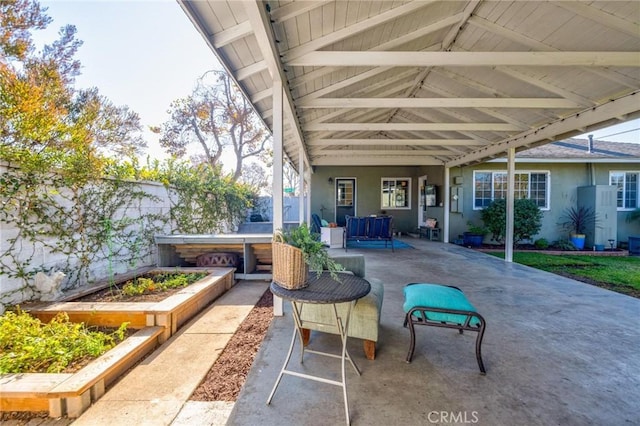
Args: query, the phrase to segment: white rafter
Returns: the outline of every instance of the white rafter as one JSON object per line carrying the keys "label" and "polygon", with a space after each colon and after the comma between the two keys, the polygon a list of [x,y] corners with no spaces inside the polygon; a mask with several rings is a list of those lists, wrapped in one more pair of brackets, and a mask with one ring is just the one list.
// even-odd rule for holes
{"label": "white rafter", "polygon": [[398,67],[457,66],[552,66],[599,66],[640,67],[640,55],[636,52],[359,52],[337,51],[315,51],[288,61],[288,64],[295,66],[385,66],[391,63]]}
{"label": "white rafter", "polygon": [[604,25],[632,36],[637,37],[640,33],[640,26],[630,21],[622,19],[583,3],[575,1],[568,2],[561,2],[553,3],[558,6],[596,22]]}
{"label": "white rafter", "polygon": [[296,105],[301,108],[560,108],[576,108],[581,106],[570,100],[559,98],[323,98],[319,99],[297,100]]}
{"label": "white rafter", "polygon": [[390,130],[407,131],[474,131],[507,132],[522,130],[518,127],[510,124],[502,123],[397,123],[392,122],[388,123],[321,123],[303,126],[305,131],[386,131]]}
{"label": "white rafter", "polygon": [[415,1],[399,6],[377,15],[331,33],[325,36],[317,38],[307,43],[289,50],[283,54],[285,62],[286,62],[322,48],[352,36],[375,26],[397,18],[406,14],[412,13],[430,3],[434,1],[425,1],[415,0]]}
{"label": "white rafter", "polygon": [[454,156],[451,150],[428,150],[411,148],[390,150],[378,149],[373,150],[359,149],[351,149],[347,148],[330,150],[331,149],[321,149],[315,148],[310,151],[310,155],[343,155],[347,154],[354,155],[377,156],[412,156],[416,155],[427,156]]}
{"label": "white rafter", "polygon": [[[282,81],[285,97],[283,104],[287,120],[291,123],[295,130],[294,134],[300,149],[304,149],[304,145],[302,133],[296,113],[294,108],[290,89],[287,85],[287,80],[281,66],[270,24],[270,19],[265,10],[264,5],[260,0],[255,1],[249,1],[244,3],[245,11],[256,36],[256,40],[273,79]],[[305,155],[307,164],[311,164],[308,156]]]}
{"label": "white rafter", "polygon": [[570,91],[545,82],[531,76],[525,74],[520,71],[507,67],[496,67],[495,70],[510,76],[516,79],[545,90],[549,92],[554,93],[567,99],[572,100],[583,106],[587,106],[594,105],[596,102]]}
{"label": "white rafter", "polygon": [[320,146],[343,145],[403,145],[426,146],[454,146],[477,145],[482,145],[482,144],[472,139],[383,139],[379,138],[375,139],[346,139],[342,138],[330,139],[311,139],[307,138],[307,146]]}
{"label": "white rafter", "polygon": [[248,21],[246,21],[225,30],[218,33],[213,36],[213,44],[216,49],[218,49],[235,41],[243,38],[253,33],[252,27]]}
{"label": "white rafter", "polygon": [[512,136],[502,141],[480,149],[456,159],[447,162],[446,167],[453,167],[479,161],[490,156],[498,156],[504,153],[507,148],[511,147],[518,148],[527,147],[534,143],[542,141],[553,141],[577,133],[576,129],[587,129],[595,123],[607,123],[603,125],[611,125],[610,120],[628,114],[633,114],[637,118],[640,114],[640,93],[635,93],[608,102],[602,105],[585,110],[570,117],[563,118],[551,123]]}
{"label": "white rafter", "polygon": [[[495,34],[533,49],[540,51],[554,51],[558,52],[561,50],[531,38],[512,30],[505,28],[480,17],[473,17],[468,22],[472,25]],[[637,87],[636,81],[621,74],[612,72],[608,70],[603,70],[596,68],[581,68],[590,73],[596,74],[602,78],[617,82],[631,88]]]}
{"label": "white rafter", "polygon": [[271,9],[270,14],[271,18],[276,22],[274,23],[280,23],[287,20],[292,19],[302,14],[310,11],[316,8],[321,6],[327,3],[324,1],[297,1],[285,5],[276,9]]}
{"label": "white rafter", "polygon": [[242,68],[236,70],[236,80],[240,81],[244,80],[252,76],[268,69],[266,61],[262,60],[255,63]]}

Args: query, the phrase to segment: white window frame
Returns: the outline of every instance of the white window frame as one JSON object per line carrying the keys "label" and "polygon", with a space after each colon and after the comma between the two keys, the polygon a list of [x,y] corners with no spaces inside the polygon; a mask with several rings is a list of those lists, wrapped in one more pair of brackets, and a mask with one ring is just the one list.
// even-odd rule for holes
{"label": "white window frame", "polygon": [[[380,202],[381,210],[411,210],[412,186],[412,179],[409,177],[382,177],[381,180],[380,193],[381,197]],[[401,182],[406,182],[407,187],[406,192],[406,202],[407,206],[384,206],[383,201],[384,197],[383,190],[385,182],[389,182],[394,181],[394,187],[401,186]]]}
{"label": "white window frame", "polygon": [[[505,175],[505,179],[506,179],[507,170],[473,170],[473,176],[472,189],[473,187],[472,202],[473,210],[483,210],[485,207],[476,207],[476,173],[491,173],[491,200],[493,201],[501,198],[495,198],[495,186],[494,184],[496,175]],[[531,182],[530,178],[531,174],[545,174],[547,177],[545,197],[545,206],[539,208],[543,211],[549,211],[551,208],[550,204],[551,180],[551,172],[548,170],[516,170],[515,174],[529,174],[529,182]],[[530,198],[531,190],[531,185],[529,185],[526,198]]]}
{"label": "white window frame", "polygon": [[[613,186],[612,179],[613,175],[622,175],[623,179],[622,198],[623,207],[617,207],[617,211],[632,211],[640,207],[640,171],[634,170],[609,170],[609,184]],[[636,202],[636,207],[625,207],[626,201],[626,193],[625,188],[627,184],[627,174],[633,174],[637,175]],[[617,194],[616,196],[616,205],[617,203]]]}

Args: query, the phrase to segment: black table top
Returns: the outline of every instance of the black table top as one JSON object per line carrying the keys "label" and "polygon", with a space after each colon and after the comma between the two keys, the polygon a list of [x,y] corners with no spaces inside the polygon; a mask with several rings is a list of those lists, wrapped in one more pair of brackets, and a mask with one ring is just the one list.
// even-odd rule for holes
{"label": "black table top", "polygon": [[334,280],[328,272],[323,272],[318,279],[316,272],[309,272],[309,283],[307,287],[301,289],[291,290],[285,289],[272,281],[270,288],[273,294],[282,298],[295,302],[319,304],[328,304],[348,302],[364,297],[370,292],[371,287],[368,281],[364,279],[351,274],[339,274],[339,281]]}

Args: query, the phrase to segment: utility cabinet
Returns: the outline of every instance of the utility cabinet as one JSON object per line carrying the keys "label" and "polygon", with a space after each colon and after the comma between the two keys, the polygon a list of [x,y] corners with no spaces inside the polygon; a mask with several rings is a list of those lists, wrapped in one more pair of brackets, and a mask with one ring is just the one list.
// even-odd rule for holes
{"label": "utility cabinet", "polygon": [[609,247],[609,239],[615,240],[617,235],[617,208],[616,187],[611,185],[594,185],[588,186],[578,187],[578,194],[577,203],[578,207],[584,207],[593,209],[596,214],[596,219],[595,223],[589,225],[585,231],[586,239],[585,244],[585,248],[590,248],[596,245],[604,245],[604,247]]}

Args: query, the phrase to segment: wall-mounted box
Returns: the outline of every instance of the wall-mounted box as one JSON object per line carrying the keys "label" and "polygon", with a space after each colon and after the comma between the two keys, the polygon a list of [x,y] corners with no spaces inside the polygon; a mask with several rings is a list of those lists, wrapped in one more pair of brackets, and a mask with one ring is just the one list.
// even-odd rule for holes
{"label": "wall-mounted box", "polygon": [[455,213],[463,213],[463,187],[450,187],[450,212]]}
{"label": "wall-mounted box", "polygon": [[453,183],[456,185],[462,185],[464,182],[464,178],[461,176],[457,176],[453,178]]}

